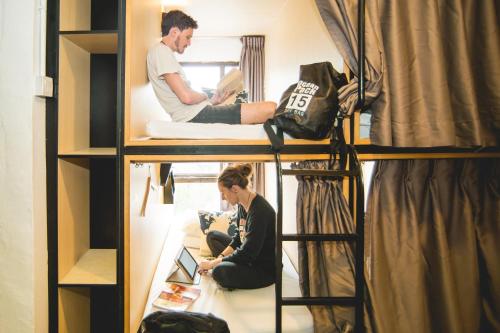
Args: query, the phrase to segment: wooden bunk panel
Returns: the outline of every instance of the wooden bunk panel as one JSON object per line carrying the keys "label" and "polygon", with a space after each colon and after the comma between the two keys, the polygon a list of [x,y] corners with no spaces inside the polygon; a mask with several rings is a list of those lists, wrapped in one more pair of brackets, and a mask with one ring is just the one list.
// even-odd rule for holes
{"label": "wooden bunk panel", "polygon": [[142,161],[136,164],[125,163],[124,172],[124,195],[125,201],[124,212],[125,226],[124,233],[125,276],[124,281],[125,299],[125,332],[129,331],[130,325],[141,321],[146,303],[148,292],[170,224],[173,213],[173,206],[163,204],[159,183],[159,164]]}
{"label": "wooden bunk panel", "polygon": [[153,0],[132,0],[127,2],[126,20],[125,67],[125,90],[124,131],[125,145],[129,145],[131,139],[136,140],[141,137],[145,137],[145,126],[147,121],[151,119],[163,119],[168,120],[169,118],[158,102],[147,77],[146,61],[147,51],[155,42],[159,42],[161,37],[161,1]]}
{"label": "wooden bunk panel", "polygon": [[[270,146],[270,141],[266,139],[264,140],[246,140],[226,139],[222,140],[218,139],[189,139],[191,140],[185,139],[181,140],[177,139],[164,139],[160,140],[156,139],[140,139],[142,140],[130,141],[128,146],[163,146],[161,147],[170,146],[252,146],[250,145],[266,146]],[[329,139],[321,140],[288,139],[284,141],[286,145],[309,145],[313,146],[322,145],[329,145]]]}

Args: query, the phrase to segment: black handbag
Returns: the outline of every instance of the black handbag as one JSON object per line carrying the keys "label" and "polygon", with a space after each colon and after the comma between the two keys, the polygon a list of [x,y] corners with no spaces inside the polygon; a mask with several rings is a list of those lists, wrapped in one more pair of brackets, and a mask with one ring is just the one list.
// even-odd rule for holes
{"label": "black handbag", "polygon": [[141,325],[137,333],[230,333],[227,323],[222,319],[211,314],[183,311],[157,311],[150,314],[142,320]]}
{"label": "black handbag", "polygon": [[[266,131],[272,142],[276,140],[276,135],[270,126],[273,122],[278,129],[297,139],[326,139],[331,133],[335,119],[339,109],[338,98],[338,89],[348,83],[345,74],[338,73],[333,67],[330,62],[323,62],[310,64],[300,66],[299,81],[291,86],[283,93],[274,117],[271,121],[266,122],[265,127]],[[270,137],[274,135],[275,139]]]}

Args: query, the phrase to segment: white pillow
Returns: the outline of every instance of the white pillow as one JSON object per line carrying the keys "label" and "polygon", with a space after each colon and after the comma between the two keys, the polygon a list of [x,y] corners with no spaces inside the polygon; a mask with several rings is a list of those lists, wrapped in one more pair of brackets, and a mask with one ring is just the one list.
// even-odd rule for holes
{"label": "white pillow", "polygon": [[212,256],[211,251],[206,241],[206,235],[209,231],[216,230],[227,234],[232,237],[238,230],[237,225],[237,211],[229,212],[212,212],[200,210],[198,211],[199,221],[198,229],[202,231],[202,235],[200,243],[200,256]]}
{"label": "white pillow", "polygon": [[183,213],[181,213],[183,214],[176,218],[177,222],[176,223],[180,230],[185,233],[186,236],[198,237],[200,236],[199,231],[199,222],[198,215],[196,211],[187,211]]}
{"label": "white pillow", "polygon": [[199,219],[196,211],[187,211],[177,218],[177,227],[183,232],[184,236],[183,245],[189,248],[193,248],[197,249],[200,248],[202,233],[199,226]]}

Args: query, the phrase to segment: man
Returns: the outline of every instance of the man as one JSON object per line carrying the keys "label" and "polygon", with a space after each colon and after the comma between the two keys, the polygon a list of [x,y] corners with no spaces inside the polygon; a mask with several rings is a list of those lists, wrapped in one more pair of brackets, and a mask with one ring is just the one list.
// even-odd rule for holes
{"label": "man", "polygon": [[192,90],[182,68],[174,56],[174,52],[182,54],[191,43],[193,32],[198,26],[195,20],[181,11],[175,10],[162,14],[162,41],[155,45],[149,50],[147,58],[148,75],[156,95],[161,105],[170,115],[173,121],[178,122],[247,124],[262,123],[273,117],[277,104],[273,102],[264,102],[224,105],[218,105],[227,99],[234,92],[227,92],[223,95],[215,94],[210,100],[206,94]]}

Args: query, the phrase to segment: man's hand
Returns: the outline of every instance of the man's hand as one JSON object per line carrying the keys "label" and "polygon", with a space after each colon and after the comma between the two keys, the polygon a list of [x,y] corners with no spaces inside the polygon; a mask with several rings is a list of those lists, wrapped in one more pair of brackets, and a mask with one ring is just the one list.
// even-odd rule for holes
{"label": "man's hand", "polygon": [[222,103],[230,96],[234,93],[234,89],[233,91],[226,91],[221,94],[220,94],[217,92],[214,94],[210,100],[210,101],[212,104],[213,105],[217,105]]}

